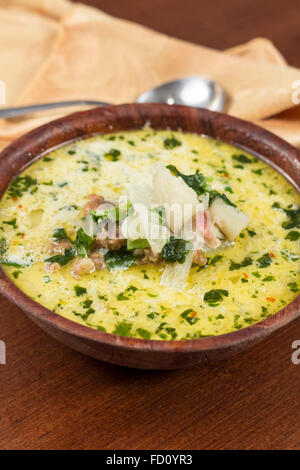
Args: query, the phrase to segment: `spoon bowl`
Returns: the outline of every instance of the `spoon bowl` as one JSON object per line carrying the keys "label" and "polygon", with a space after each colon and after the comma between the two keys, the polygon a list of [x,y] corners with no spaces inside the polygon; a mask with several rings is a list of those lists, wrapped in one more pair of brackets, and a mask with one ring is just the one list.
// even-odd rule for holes
{"label": "spoon bowl", "polygon": [[214,111],[222,111],[226,101],[226,93],[220,84],[208,78],[200,76],[191,76],[168,82],[145,92],[137,98],[136,102],[140,103],[144,103],[148,102],[153,103],[165,103],[171,105],[176,104],[208,109]]}

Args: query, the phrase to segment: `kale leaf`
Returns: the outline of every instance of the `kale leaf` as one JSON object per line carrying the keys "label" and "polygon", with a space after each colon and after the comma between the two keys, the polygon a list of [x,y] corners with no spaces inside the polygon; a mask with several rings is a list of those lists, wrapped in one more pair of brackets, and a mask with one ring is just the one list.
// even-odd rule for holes
{"label": "kale leaf", "polygon": [[105,261],[108,268],[108,269],[121,268],[127,268],[136,264],[136,257],[132,251],[129,251],[123,248],[119,249],[121,250],[115,251],[108,251],[104,256]]}
{"label": "kale leaf", "polygon": [[66,249],[64,252],[64,254],[58,254],[50,257],[44,260],[46,262],[53,263],[57,263],[63,266],[67,264],[74,258],[76,254],[76,250],[72,248],[73,249]]}
{"label": "kale leaf", "polygon": [[294,228],[300,228],[300,207],[296,208],[298,209],[283,209],[287,216],[288,216],[289,220],[283,223],[282,226],[286,230]]}
{"label": "kale leaf", "polygon": [[189,187],[190,187],[195,191],[197,195],[201,195],[204,194],[210,190],[210,187],[206,179],[203,174],[202,174],[197,170],[195,174],[191,175],[185,175],[180,172],[174,165],[168,165],[167,168],[177,177],[181,177]]}
{"label": "kale leaf", "polygon": [[214,200],[215,199],[219,197],[220,198],[228,205],[232,206],[233,207],[238,207],[223,193],[219,193],[219,192],[215,190],[211,190],[213,191],[210,191],[210,199],[209,203],[211,204]]}
{"label": "kale leaf", "polygon": [[213,289],[205,293],[204,297],[204,301],[209,304],[213,306],[218,302],[222,301],[224,296],[227,297],[228,297],[228,291],[223,289]]}
{"label": "kale leaf", "polygon": [[173,236],[171,236],[169,241],[164,246],[160,255],[161,258],[164,259],[169,263],[173,263],[177,262],[181,264],[185,261],[187,255],[190,250],[190,243],[182,239],[176,238]]}

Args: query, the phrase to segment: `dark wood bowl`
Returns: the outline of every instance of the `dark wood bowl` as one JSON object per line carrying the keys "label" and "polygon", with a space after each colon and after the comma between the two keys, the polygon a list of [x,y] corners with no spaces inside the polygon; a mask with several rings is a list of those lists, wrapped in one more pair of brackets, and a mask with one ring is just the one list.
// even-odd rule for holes
{"label": "dark wood bowl", "polygon": [[[148,123],[155,129],[167,129],[187,131],[206,135],[242,147],[255,154],[274,167],[287,178],[299,192],[300,180],[300,152],[276,136],[259,127],[247,122],[222,114],[194,108],[161,104],[130,104],[126,105],[101,107],[85,112],[76,113],[52,122],[38,128],[18,139],[0,153],[0,197],[2,196],[11,180],[23,169],[38,157],[52,149],[73,140],[97,134],[139,129]],[[224,359],[254,344],[300,315],[300,296],[276,314],[256,324],[228,334],[194,340],[170,341],[145,340],[134,338],[123,337],[98,331],[78,324],[62,317],[42,306],[23,293],[0,269],[0,292],[24,310],[28,316],[51,335],[72,348],[97,359],[125,366],[149,369],[174,369]]]}

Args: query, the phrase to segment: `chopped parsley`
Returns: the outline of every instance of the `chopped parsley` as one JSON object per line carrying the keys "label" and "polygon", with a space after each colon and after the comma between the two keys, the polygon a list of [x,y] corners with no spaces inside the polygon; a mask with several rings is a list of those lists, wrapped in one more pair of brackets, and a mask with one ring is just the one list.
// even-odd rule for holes
{"label": "chopped parsley", "polygon": [[78,229],[80,230],[77,230],[75,242],[75,248],[78,256],[82,257],[86,257],[87,256],[87,252],[90,248],[93,242],[93,238],[86,234],[82,228]]}
{"label": "chopped parsley", "polygon": [[87,289],[84,287],[78,286],[80,285],[75,285],[74,288],[76,296],[81,296],[87,293]]}
{"label": "chopped parsley", "polygon": [[243,164],[247,164],[252,163],[252,160],[245,155],[244,154],[240,154],[238,155],[232,155],[233,160],[234,160],[238,162]]}
{"label": "chopped parsley", "polygon": [[223,299],[223,297],[228,297],[228,291],[223,289],[213,289],[205,293],[204,297],[204,301],[210,305],[211,306],[216,306],[218,302],[222,301]]}
{"label": "chopped parsley", "polygon": [[164,146],[165,148],[170,150],[173,149],[178,146],[181,146],[182,144],[179,140],[174,137],[169,137],[171,138],[166,138],[164,141]]}
{"label": "chopped parsley", "polygon": [[112,147],[109,151],[104,154],[104,156],[107,160],[112,161],[114,162],[119,160],[121,155],[121,151],[117,149],[113,148]]}
{"label": "chopped parsley", "polygon": [[300,239],[300,232],[296,231],[292,230],[294,231],[290,231],[285,238],[292,241],[296,241]]}
{"label": "chopped parsley", "polygon": [[184,180],[186,184],[194,190],[198,196],[206,193],[210,190],[210,186],[209,186],[207,181],[203,174],[202,174],[197,170],[195,174],[191,175],[185,175],[180,172],[174,165],[169,165],[165,168],[168,168],[176,177],[180,177]]}
{"label": "chopped parsley", "polygon": [[9,221],[3,221],[3,224],[10,225],[15,229],[17,228],[16,219],[15,217],[14,219],[13,219]]}
{"label": "chopped parsley", "polygon": [[108,269],[123,268],[127,268],[136,264],[136,257],[132,251],[129,251],[123,248],[119,249],[121,250],[115,251],[108,251],[104,256],[105,261],[108,268]]}
{"label": "chopped parsley", "polygon": [[230,265],[229,270],[231,271],[240,269],[240,268],[249,266],[253,264],[251,257],[246,257],[239,263],[235,262],[231,260],[230,261]]}
{"label": "chopped parsley", "polygon": [[283,209],[289,220],[283,223],[282,226],[284,229],[288,230],[294,228],[300,228],[300,207],[296,208],[298,209]]}
{"label": "chopped parsley", "polygon": [[132,326],[133,325],[125,321],[121,321],[123,322],[118,323],[115,328],[113,332],[113,334],[128,337],[132,336],[131,332]]}
{"label": "chopped parsley", "polygon": [[57,263],[63,266],[67,264],[74,258],[76,254],[76,250],[72,248],[73,249],[66,249],[64,252],[64,254],[58,254],[50,257],[44,260],[46,262],[53,263]]}
{"label": "chopped parsley", "polygon": [[186,310],[180,314],[181,317],[191,325],[195,324],[199,319],[195,314],[196,312],[193,311],[193,309],[188,309]]}
{"label": "chopped parsley", "polygon": [[288,285],[291,291],[297,293],[300,289],[296,282],[291,282],[289,283],[288,284]]}
{"label": "chopped parsley", "polygon": [[35,188],[37,184],[37,180],[28,175],[24,176],[18,176],[13,180],[8,189],[8,195],[13,199],[21,197],[21,196],[31,188],[31,190]]}
{"label": "chopped parsley", "polygon": [[224,193],[220,193],[217,191],[213,190],[211,191],[210,192],[210,199],[209,203],[211,204],[216,198],[219,198],[223,200],[226,204],[231,206],[233,207],[237,207]]}
{"label": "chopped parsley", "polygon": [[181,264],[185,261],[186,257],[190,250],[190,243],[182,239],[176,238],[173,236],[171,236],[169,241],[164,246],[160,255],[161,258],[166,260],[169,263],[173,263],[177,262]]}
{"label": "chopped parsley", "polygon": [[136,330],[139,335],[140,336],[144,339],[149,340],[151,339],[151,334],[148,330],[141,328],[139,328]]}
{"label": "chopped parsley", "polygon": [[257,260],[257,266],[260,268],[264,268],[268,267],[272,263],[272,259],[268,252],[267,253],[263,255],[258,259]]}

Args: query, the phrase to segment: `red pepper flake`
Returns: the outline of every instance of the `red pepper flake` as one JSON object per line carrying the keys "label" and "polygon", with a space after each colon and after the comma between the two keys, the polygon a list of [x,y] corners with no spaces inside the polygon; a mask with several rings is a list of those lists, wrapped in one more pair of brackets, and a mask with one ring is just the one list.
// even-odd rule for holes
{"label": "red pepper flake", "polygon": [[271,302],[275,302],[276,299],[272,297],[267,297],[266,300]]}
{"label": "red pepper flake", "polygon": [[224,177],[229,177],[229,174],[228,173],[224,173]]}
{"label": "red pepper flake", "polygon": [[274,258],[275,256],[275,254],[271,252],[269,253],[270,257]]}
{"label": "red pepper flake", "polygon": [[191,317],[196,317],[197,316],[197,312],[192,312],[188,315]]}
{"label": "red pepper flake", "polygon": [[18,197],[12,197],[12,200],[16,201],[17,199],[18,201]]}
{"label": "red pepper flake", "polygon": [[244,278],[248,279],[249,277],[246,273],[242,273],[244,277]]}
{"label": "red pepper flake", "polygon": [[23,209],[23,207],[20,203],[18,206],[19,209]]}
{"label": "red pepper flake", "polygon": [[20,233],[20,235],[23,239],[25,237],[25,233]]}

